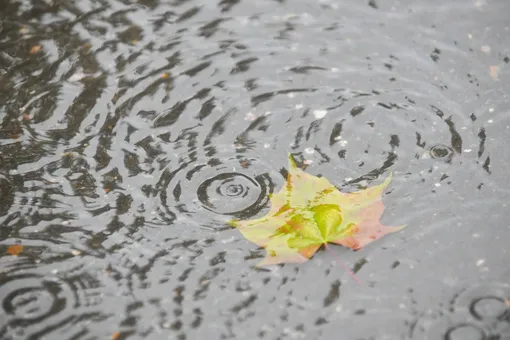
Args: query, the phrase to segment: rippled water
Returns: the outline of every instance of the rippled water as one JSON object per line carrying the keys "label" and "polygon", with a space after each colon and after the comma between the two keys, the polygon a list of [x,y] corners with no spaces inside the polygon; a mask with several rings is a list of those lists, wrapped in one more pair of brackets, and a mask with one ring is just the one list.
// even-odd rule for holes
{"label": "rippled water", "polygon": [[[0,339],[404,339],[510,339],[509,199],[510,77],[510,4],[507,0],[397,1],[320,0],[203,1],[123,0],[3,0],[0,7]],[[335,247],[338,256],[356,271],[363,285],[357,285],[330,254],[320,251],[309,263],[254,269],[264,253],[224,223],[229,219],[262,216],[268,208],[267,195],[283,186],[289,151],[308,173],[325,176],[342,190],[356,190],[379,182],[391,171],[394,177],[385,199],[384,224],[409,226],[357,252]],[[24,246],[17,256],[12,245]]]}

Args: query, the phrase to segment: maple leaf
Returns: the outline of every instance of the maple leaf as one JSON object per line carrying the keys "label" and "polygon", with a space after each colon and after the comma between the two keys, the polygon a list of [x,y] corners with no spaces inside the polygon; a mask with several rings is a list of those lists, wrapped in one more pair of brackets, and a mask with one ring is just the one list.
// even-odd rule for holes
{"label": "maple leaf", "polygon": [[382,184],[359,191],[350,193],[342,193],[325,178],[313,176],[297,168],[293,158],[289,154],[289,171],[285,186],[277,193],[270,196],[271,210],[263,217],[252,220],[231,220],[229,224],[238,228],[245,238],[265,249],[267,253],[266,257],[258,266],[270,264],[287,263],[300,263],[306,261],[312,257],[323,244],[333,243],[357,250],[389,233],[398,231],[406,226],[394,227],[383,226],[379,220],[384,210],[384,206],[381,199],[382,193],[391,180],[391,173]]}

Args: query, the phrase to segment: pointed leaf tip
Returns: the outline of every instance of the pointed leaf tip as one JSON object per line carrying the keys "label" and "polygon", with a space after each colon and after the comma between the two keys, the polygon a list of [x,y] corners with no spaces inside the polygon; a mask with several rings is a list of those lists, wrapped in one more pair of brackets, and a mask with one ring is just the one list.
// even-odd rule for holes
{"label": "pointed leaf tip", "polygon": [[386,188],[389,184],[391,182],[392,176],[392,172],[389,172],[386,178],[383,183],[383,187]]}
{"label": "pointed leaf tip", "polygon": [[392,232],[397,232],[407,227],[407,225],[403,225],[394,227],[387,227],[392,229]]}

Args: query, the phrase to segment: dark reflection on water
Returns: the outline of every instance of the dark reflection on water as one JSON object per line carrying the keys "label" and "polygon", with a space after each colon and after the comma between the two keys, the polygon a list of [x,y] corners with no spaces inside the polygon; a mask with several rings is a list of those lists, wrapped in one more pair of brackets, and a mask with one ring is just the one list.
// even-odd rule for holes
{"label": "dark reflection on water", "polygon": [[[509,335],[507,241],[510,233],[508,169],[510,54],[509,4],[506,0],[434,1],[249,1],[5,0],[0,3],[0,271],[1,339],[63,338],[67,339],[126,338],[225,339],[329,339],[341,330],[346,339],[504,338]],[[268,207],[267,195],[279,189],[284,181],[288,152],[311,174],[325,176],[346,192],[376,184],[391,171],[394,179],[384,199],[387,209],[383,221],[391,225],[408,224],[408,228],[356,253],[335,247],[340,257],[355,270],[365,285],[357,286],[331,256],[320,252],[307,264],[254,269],[263,253],[225,224],[228,219],[261,216]],[[21,244],[24,250],[16,257],[8,247]]]}

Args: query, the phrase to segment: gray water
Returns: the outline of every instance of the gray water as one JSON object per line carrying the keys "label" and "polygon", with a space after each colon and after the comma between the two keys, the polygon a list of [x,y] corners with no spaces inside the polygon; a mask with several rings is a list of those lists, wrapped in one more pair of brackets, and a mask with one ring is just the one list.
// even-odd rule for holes
{"label": "gray water", "polygon": [[[138,0],[3,0],[0,4],[0,339],[299,339],[395,340],[399,339],[510,340],[509,198],[510,134],[510,3],[506,0],[392,1],[330,0],[190,1]],[[408,225],[404,230],[387,236],[358,251],[333,246],[334,254],[321,251],[306,263],[254,268],[265,253],[225,223],[230,219],[262,217],[269,210],[267,195],[283,187],[289,152],[309,174],[325,176],[342,191],[354,191],[378,184],[391,172],[394,177],[383,198],[386,208],[382,221],[386,225]],[[358,285],[338,263],[338,259],[354,270],[363,284]]]}

